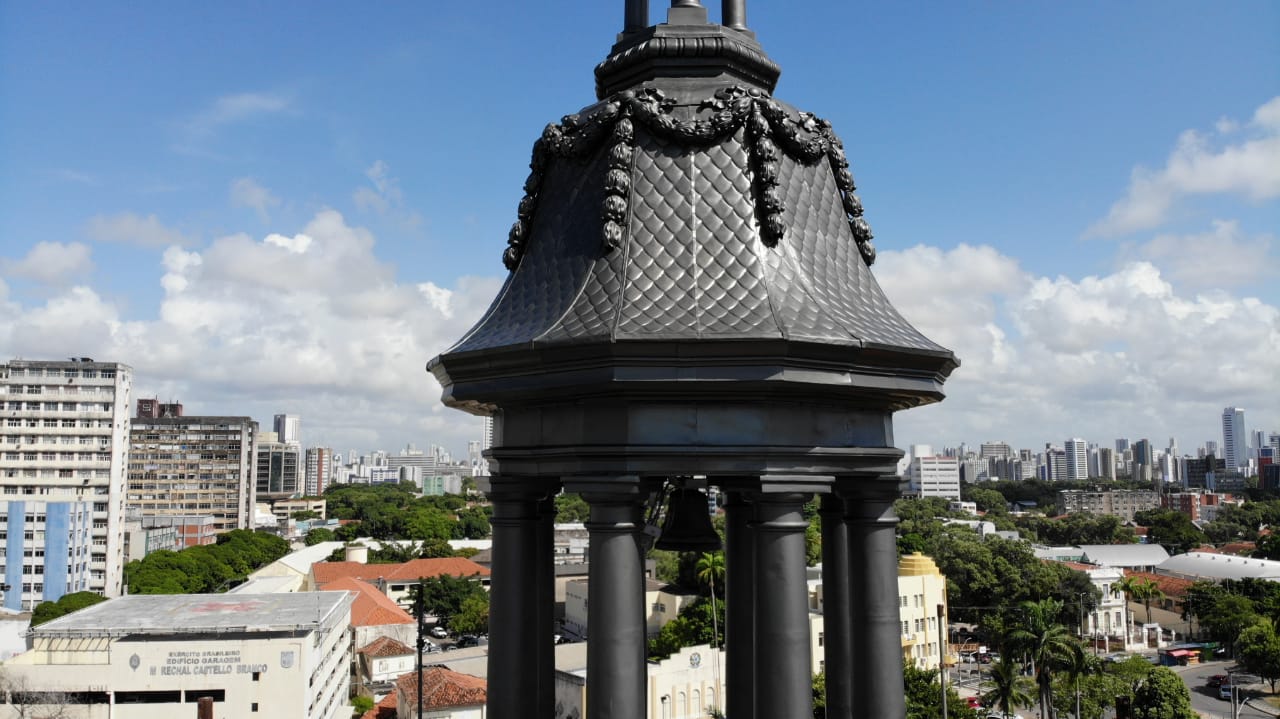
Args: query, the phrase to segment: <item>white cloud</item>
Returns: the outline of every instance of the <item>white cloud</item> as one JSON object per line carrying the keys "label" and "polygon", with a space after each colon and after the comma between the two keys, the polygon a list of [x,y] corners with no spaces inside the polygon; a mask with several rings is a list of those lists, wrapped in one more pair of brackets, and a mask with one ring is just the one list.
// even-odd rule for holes
{"label": "white cloud", "polygon": [[1187,195],[1238,194],[1255,201],[1280,198],[1280,96],[1259,107],[1247,128],[1247,136],[1230,142],[1222,142],[1240,130],[1233,120],[1223,118],[1216,122],[1217,137],[1192,130],[1183,131],[1162,170],[1138,167],[1133,170],[1127,195],[1111,207],[1107,216],[1088,229],[1088,235],[1117,236],[1159,226],[1166,221],[1176,201]]}
{"label": "white cloud", "polygon": [[1157,265],[1171,280],[1185,288],[1231,287],[1249,284],[1272,276],[1276,260],[1270,256],[1274,241],[1269,235],[1245,237],[1236,221],[1214,220],[1211,231],[1189,235],[1160,235],[1144,244],[1122,248],[1120,256],[1129,260],[1145,260]]}
{"label": "white cloud", "polygon": [[363,212],[372,212],[383,216],[394,215],[394,219],[405,228],[417,228],[421,223],[423,218],[415,212],[403,211],[404,200],[398,179],[390,175],[390,168],[384,161],[378,160],[364,172],[372,186],[361,186],[353,192],[352,199],[357,209]]}
{"label": "white cloud", "polygon": [[192,240],[178,231],[163,225],[154,214],[143,217],[133,213],[126,212],[113,215],[96,215],[89,220],[87,227],[87,234],[95,240],[111,242],[117,242],[155,248],[166,247],[171,245],[186,246],[192,245]]}
{"label": "white cloud", "polygon": [[39,242],[21,259],[0,258],[0,270],[11,276],[29,279],[48,284],[60,284],[74,277],[88,274],[92,269],[91,250],[87,245],[80,243]]}
{"label": "white cloud", "polygon": [[252,208],[257,212],[261,220],[265,223],[270,220],[269,209],[281,205],[281,200],[249,176],[233,180],[230,186],[230,199],[232,206]]}
{"label": "white cloud", "polygon": [[1003,438],[1030,449],[1074,435],[1105,444],[1118,437],[1178,438],[1181,446],[1190,449],[1220,433],[1220,408],[1234,404],[1251,408],[1250,426],[1280,428],[1280,410],[1258,401],[1258,392],[1280,374],[1280,307],[1221,291],[1182,293],[1151,263],[1132,261],[1106,275],[1077,278],[1032,276],[992,249],[961,246],[946,253],[930,246],[882,254],[875,273],[897,307],[927,335],[955,351],[962,363],[944,387],[949,398],[939,405],[896,414],[898,445],[919,442],[941,445]]}
{"label": "white cloud", "polygon": [[187,120],[184,127],[191,135],[206,135],[225,125],[244,121],[257,116],[274,114],[290,109],[292,99],[283,94],[256,92],[247,92],[228,95],[217,98],[208,106]]}
{"label": "white cloud", "polygon": [[297,231],[256,238],[241,234],[219,238],[198,252],[173,246],[165,250],[156,280],[165,291],[156,315],[142,319],[126,319],[114,301],[82,286],[64,290],[42,304],[9,308],[0,284],[0,346],[0,355],[28,357],[90,356],[126,362],[134,367],[137,396],[159,395],[183,401],[189,412],[248,415],[264,422],[283,410],[302,414],[307,439],[368,449],[437,442],[460,452],[479,433],[479,422],[441,405],[439,385],[425,369],[427,360],[451,346],[479,317],[500,288],[500,278],[460,278],[449,287],[397,278],[397,268],[377,258],[374,237],[368,231],[348,225],[339,213],[326,209]]}

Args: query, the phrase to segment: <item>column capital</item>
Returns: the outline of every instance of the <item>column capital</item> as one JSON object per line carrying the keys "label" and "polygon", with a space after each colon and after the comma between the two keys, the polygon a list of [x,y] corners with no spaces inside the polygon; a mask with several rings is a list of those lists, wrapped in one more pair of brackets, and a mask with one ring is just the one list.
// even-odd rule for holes
{"label": "column capital", "polygon": [[493,501],[537,501],[552,497],[560,491],[560,483],[558,479],[551,478],[510,475],[492,475],[494,476],[476,478],[477,488]]}
{"label": "column capital", "polygon": [[901,497],[901,488],[906,480],[897,474],[856,474],[854,475],[842,475],[835,478],[832,489],[834,494],[843,499],[864,502],[888,501],[892,502]]}

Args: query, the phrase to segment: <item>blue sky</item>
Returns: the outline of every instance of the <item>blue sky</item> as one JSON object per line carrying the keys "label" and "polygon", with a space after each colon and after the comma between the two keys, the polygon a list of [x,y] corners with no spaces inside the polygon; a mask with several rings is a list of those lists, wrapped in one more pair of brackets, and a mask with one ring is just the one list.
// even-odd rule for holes
{"label": "blue sky", "polygon": [[[592,71],[620,29],[623,3],[205,3],[0,3],[0,339],[0,356],[53,357],[88,354],[134,365],[138,392],[180,399],[194,411],[249,414],[265,422],[275,411],[302,413],[307,440],[363,450],[439,442],[459,452],[477,425],[438,406],[438,389],[421,367],[476,319],[505,275],[499,257],[521,192],[532,142],[544,126],[594,100]],[[748,23],[784,72],[776,96],[830,120],[844,140],[882,259],[875,272],[904,314],[963,358],[943,404],[898,416],[898,442],[944,445],[998,438],[1031,448],[1077,435],[1108,445],[1116,437],[1176,438],[1184,450],[1220,436],[1221,407],[1243,405],[1249,427],[1280,431],[1280,289],[1275,270],[1280,245],[1280,6],[1273,3],[850,3],[813,1],[798,13],[792,3],[749,3]],[[664,18],[664,3],[654,0],[652,20]]]}

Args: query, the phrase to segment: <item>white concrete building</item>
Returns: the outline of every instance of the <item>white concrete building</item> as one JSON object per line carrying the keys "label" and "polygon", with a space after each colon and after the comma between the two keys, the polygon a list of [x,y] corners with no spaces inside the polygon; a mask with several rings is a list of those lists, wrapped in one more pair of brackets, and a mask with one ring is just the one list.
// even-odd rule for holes
{"label": "white concrete building", "polygon": [[1085,440],[1080,438],[1071,438],[1066,440],[1064,444],[1065,460],[1065,479],[1069,481],[1082,481],[1089,478],[1088,446]]}
{"label": "white concrete building", "polygon": [[1222,414],[1223,442],[1223,456],[1226,461],[1226,465],[1229,470],[1238,470],[1248,465],[1247,436],[1243,409],[1235,407],[1225,407]]}
{"label": "white concrete building", "polygon": [[0,366],[0,474],[0,533],[5,555],[0,561],[0,576],[11,588],[4,593],[5,608],[26,611],[45,600],[83,589],[114,597],[120,592],[124,559],[126,461],[129,447],[132,370],[128,365],[75,358],[65,361],[14,360]]}
{"label": "white concrete building", "polygon": [[194,703],[205,695],[214,698],[216,717],[294,717],[300,719],[344,719],[349,716],[350,595],[345,592],[254,595],[132,595],[95,605],[37,627],[30,633],[33,649],[10,659],[0,667],[9,682],[47,703],[32,708],[0,703],[0,717],[19,717],[21,709],[37,708],[36,717],[50,710],[50,699],[71,710],[70,715],[85,719],[165,719],[194,714]]}
{"label": "white concrete building", "polygon": [[923,497],[939,497],[960,500],[960,481],[959,460],[953,457],[937,456],[919,456],[913,455],[907,470],[907,477],[911,494]]}

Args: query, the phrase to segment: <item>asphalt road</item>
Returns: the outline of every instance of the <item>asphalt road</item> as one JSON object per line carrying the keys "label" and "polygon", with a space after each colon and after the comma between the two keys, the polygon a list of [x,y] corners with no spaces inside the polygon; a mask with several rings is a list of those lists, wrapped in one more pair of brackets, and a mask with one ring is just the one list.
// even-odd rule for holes
{"label": "asphalt road", "polygon": [[[1189,687],[1193,709],[1205,719],[1231,719],[1231,701],[1218,698],[1217,689],[1209,687],[1207,683],[1210,676],[1217,674],[1227,674],[1229,669],[1235,671],[1235,664],[1231,661],[1216,661],[1193,666],[1173,668]],[[1242,707],[1239,715],[1240,719],[1271,719],[1277,716],[1276,712],[1258,698]],[[1258,697],[1270,689],[1267,683],[1241,684],[1240,694],[1245,697]]]}
{"label": "asphalt road", "polygon": [[[1215,661],[1200,665],[1172,668],[1188,686],[1193,709],[1204,719],[1231,719],[1231,701],[1218,698],[1217,689],[1208,686],[1209,676],[1236,671],[1235,663],[1231,661]],[[1241,696],[1254,699],[1240,710],[1239,719],[1276,719],[1280,714],[1258,698],[1269,690],[1268,683],[1241,684]],[[950,673],[950,680],[963,697],[980,692],[980,670],[985,669],[985,665],[962,663]],[[1034,708],[1020,710],[1024,716],[1034,716]]]}

